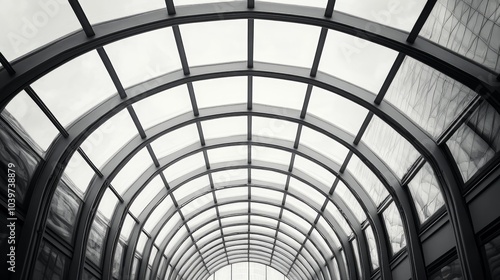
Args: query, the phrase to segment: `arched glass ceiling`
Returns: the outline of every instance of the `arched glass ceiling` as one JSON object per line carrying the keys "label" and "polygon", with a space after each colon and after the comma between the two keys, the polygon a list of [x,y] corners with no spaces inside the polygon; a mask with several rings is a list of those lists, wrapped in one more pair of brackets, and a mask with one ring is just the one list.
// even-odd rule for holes
{"label": "arched glass ceiling", "polygon": [[[25,20],[8,32],[7,41],[0,41],[0,50],[11,62],[1,62],[2,116],[50,165],[40,168],[40,179],[32,194],[54,191],[47,203],[40,199],[29,211],[47,207],[46,224],[73,253],[65,277],[133,277],[157,279],[206,279],[224,267],[250,261],[271,266],[290,279],[366,279],[379,268],[384,279],[391,279],[390,262],[394,255],[407,250],[417,279],[426,272],[418,237],[418,228],[448,202],[454,205],[449,214],[453,225],[463,232],[471,229],[456,223],[468,215],[459,206],[460,188],[498,152],[496,98],[485,101],[481,97],[499,91],[494,82],[498,65],[497,22],[489,16],[496,7],[467,5],[489,23],[479,35],[465,27],[473,43],[458,47],[446,38],[455,32],[444,24],[443,14],[453,14],[442,1],[409,1],[393,7],[384,1],[373,1],[370,7],[345,1],[269,1],[235,1],[205,4],[191,1],[150,1],[140,6],[111,0],[103,4],[90,1],[51,1],[2,9]],[[475,252],[464,240],[456,240],[460,251]],[[452,156],[446,158],[445,146]],[[83,31],[66,35],[82,27]],[[455,25],[468,26],[460,20]],[[38,47],[58,39],[44,48]]]}

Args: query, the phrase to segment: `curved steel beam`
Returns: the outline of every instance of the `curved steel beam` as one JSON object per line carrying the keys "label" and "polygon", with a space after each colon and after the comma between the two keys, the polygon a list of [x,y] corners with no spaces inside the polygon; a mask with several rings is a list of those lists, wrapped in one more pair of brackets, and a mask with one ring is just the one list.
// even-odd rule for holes
{"label": "curved steel beam", "polygon": [[[448,166],[442,151],[434,141],[398,111],[384,102],[378,106],[372,102],[373,95],[361,89],[330,76],[319,73],[315,79],[311,79],[308,75],[307,70],[294,67],[255,63],[253,69],[249,70],[244,63],[231,63],[227,64],[192,68],[190,77],[184,77],[182,73],[178,72],[165,75],[132,88],[128,90],[129,99],[121,100],[117,97],[110,99],[94,109],[92,113],[84,116],[68,129],[69,137],[57,139],[47,153],[47,161],[53,164],[42,167],[40,178],[35,184],[33,199],[27,217],[28,225],[21,238],[26,241],[20,249],[20,262],[28,257],[30,250],[35,250],[32,246],[38,242],[40,237],[36,238],[38,226],[43,228],[44,219],[37,219],[45,216],[48,206],[46,200],[40,198],[50,196],[61,173],[73,150],[67,148],[79,146],[84,139],[88,135],[107,119],[130,104],[155,93],[189,81],[228,76],[251,75],[286,79],[309,83],[337,93],[371,110],[416,146],[432,164],[440,178],[444,178],[446,184],[441,185],[448,186],[453,180],[453,173]],[[417,250],[410,255],[413,259],[422,260],[416,266],[425,269],[421,252],[418,246],[418,237],[416,228],[409,211],[407,219],[403,218],[411,232],[408,236],[417,236],[416,240],[409,237],[409,247]],[[255,106],[255,110],[237,113],[229,112],[218,116],[243,115],[250,115],[265,116],[267,112],[259,112],[259,107]],[[320,127],[300,120],[299,123],[317,130],[334,139],[338,138]],[[460,200],[456,198],[458,191],[443,191],[448,202],[452,197],[459,204]],[[373,163],[368,165],[379,177],[392,176],[392,172],[381,174]],[[466,215],[467,209],[456,210],[447,203],[449,211],[457,213],[456,217]],[[464,218],[459,226],[454,222],[455,229],[466,228],[470,219]],[[399,187],[397,180],[389,180],[389,185]],[[356,154],[362,159],[366,159],[362,151],[357,150]],[[204,110],[203,115],[209,114],[220,109]],[[179,127],[183,123],[172,123],[172,129]],[[196,122],[194,120],[185,118],[184,124]],[[397,197],[404,196],[408,202],[407,194],[400,192]],[[199,121],[204,118],[198,117]]]}
{"label": "curved steel beam", "polygon": [[81,54],[118,40],[149,31],[165,27],[190,23],[210,21],[225,19],[261,19],[285,21],[318,26],[346,33],[384,46],[412,57],[459,81],[485,97],[498,106],[499,83],[495,80],[497,74],[445,48],[419,37],[411,45],[406,41],[410,33],[353,16],[334,11],[331,18],[325,18],[323,9],[271,3],[261,3],[250,10],[244,2],[236,2],[218,8],[211,4],[204,4],[182,7],[178,8],[175,15],[168,15],[163,9],[94,25],[95,36],[88,38],[84,31],[75,32],[17,60],[10,63],[17,74],[11,75],[4,69],[0,70],[0,103],[0,110],[17,93],[36,80],[53,69]]}

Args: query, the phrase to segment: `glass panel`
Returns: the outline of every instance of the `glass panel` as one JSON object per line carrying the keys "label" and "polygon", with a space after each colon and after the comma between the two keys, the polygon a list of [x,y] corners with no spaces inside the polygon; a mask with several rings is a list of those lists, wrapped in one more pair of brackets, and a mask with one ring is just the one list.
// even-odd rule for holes
{"label": "glass panel", "polygon": [[[198,107],[199,109],[204,108],[224,105],[233,104],[247,103],[247,77],[229,77],[225,78],[218,78],[199,81],[193,83],[194,90]],[[209,42],[211,42],[217,39],[210,39]],[[206,55],[203,50],[200,54]],[[206,45],[201,45],[198,47],[206,47]],[[224,33],[222,29],[220,33]]]}
{"label": "glass panel", "polygon": [[365,190],[377,207],[389,194],[388,191],[375,174],[355,155],[353,155],[350,160],[347,169],[360,184],[363,189]]}
{"label": "glass panel", "polygon": [[116,94],[116,89],[109,75],[96,51],[91,51],[72,60],[48,73],[32,84],[33,89],[56,117],[62,125],[66,127],[76,119],[109,97]]}
{"label": "glass panel", "polygon": [[243,116],[241,117],[229,117],[210,120],[201,122],[205,139],[207,140],[210,139],[219,138],[236,135],[247,135],[247,117]]}
{"label": "glass panel", "polygon": [[374,233],[370,225],[364,231],[365,236],[367,241],[370,257],[371,264],[372,270],[377,269],[379,266],[378,251],[375,238]]}
{"label": "glass panel", "polygon": [[193,231],[197,229],[203,224],[212,219],[217,218],[217,213],[215,209],[215,207],[204,212],[199,213],[196,215],[190,220],[189,220],[187,224],[191,231]]}
{"label": "glass panel", "polygon": [[158,249],[154,246],[152,246],[152,248],[148,262],[149,266],[152,266],[157,253],[158,253]]}
{"label": "glass panel", "polygon": [[158,174],[147,186],[142,189],[142,190],[133,201],[129,209],[129,210],[134,216],[138,217],[147,204],[163,189],[165,189],[163,182]]}
{"label": "glass panel", "polygon": [[[126,88],[136,84],[159,76],[175,70],[181,69],[180,61],[174,37],[171,28],[165,28],[144,33],[120,40],[105,46],[105,49],[123,86]],[[121,4],[116,7],[120,7],[127,6]],[[186,86],[180,86],[182,89]],[[167,103],[162,105],[169,105]]]}
{"label": "glass panel", "polygon": [[408,170],[420,155],[418,151],[404,138],[382,120],[375,116],[374,115],[361,140],[388,165],[396,174],[400,179],[405,175]]}
{"label": "glass panel", "polygon": [[299,214],[299,215],[310,223],[314,221],[317,216],[318,212],[321,209],[314,209],[312,208],[308,205],[294,197],[290,195],[288,197],[287,195],[285,206],[292,211]]}
{"label": "glass panel", "polygon": [[119,194],[119,195],[123,196],[124,194],[149,167],[153,166],[153,162],[149,153],[146,148],[143,148],[128,161],[122,168],[111,182],[112,185]]}
{"label": "glass panel", "polygon": [[[47,241],[43,240],[40,246],[40,251],[37,258],[34,270],[32,279],[36,280],[49,279],[65,279],[66,277],[67,270],[69,266],[69,259],[62,253],[53,246],[48,243]],[[8,272],[4,272],[4,276],[8,274]],[[48,266],[51,269],[47,269]]]}
{"label": "glass panel", "polygon": [[242,200],[247,198],[248,196],[248,187],[237,187],[235,188],[229,188],[221,189],[216,191],[216,196],[218,201],[223,202],[231,201],[236,200]]}
{"label": "glass panel", "polygon": [[455,260],[448,264],[444,266],[438,271],[433,273],[429,278],[431,280],[460,280],[464,279],[462,275],[462,271],[461,267],[460,262],[457,258]]}
{"label": "glass panel", "polygon": [[284,185],[285,185],[287,179],[287,175],[276,172],[258,169],[252,169],[251,172],[251,178],[252,180],[256,180],[278,184],[284,189]]}
{"label": "glass panel", "polygon": [[224,205],[220,205],[218,208],[219,210],[220,216],[224,216],[229,214],[238,213],[247,213],[248,209],[248,203],[246,202],[236,202],[238,203],[233,203]]}
{"label": "glass panel", "polygon": [[444,205],[444,202],[436,176],[431,166],[427,162],[415,176],[408,185],[421,224],[425,221]]}
{"label": "glass panel", "polygon": [[204,195],[193,200],[181,208],[181,210],[183,214],[186,218],[188,218],[199,209],[204,209],[209,206],[213,205],[213,196],[211,192]]}
{"label": "glass panel", "polygon": [[188,63],[191,67],[195,66],[235,61],[245,61],[247,57],[247,37],[246,39],[247,24],[247,20],[221,20],[216,21],[181,25],[180,28]]}
{"label": "glass panel", "polygon": [[207,151],[210,164],[213,164],[223,162],[239,161],[243,160],[246,161],[248,156],[248,146],[238,145],[240,146],[233,146],[211,149]]}
{"label": "glass panel", "polygon": [[270,227],[271,228],[276,228],[277,224],[278,221],[276,220],[264,217],[256,216],[250,216],[250,220],[251,224],[256,224]]}
{"label": "glass panel", "polygon": [[267,278],[270,280],[275,280],[273,279],[280,280],[284,280],[284,275],[280,273],[280,272],[273,268],[269,266],[266,266],[267,274]]}
{"label": "glass panel", "polygon": [[448,128],[451,123],[464,109],[467,105],[476,95],[472,90],[460,83],[452,79],[440,72],[418,61],[407,56],[404,60],[400,68],[387,92],[385,99],[400,110],[421,127],[436,139],[440,136],[443,131]]}
{"label": "glass panel", "polygon": [[330,200],[327,205],[323,214],[325,219],[330,220],[334,220],[339,224],[345,235],[349,236],[352,232],[351,228],[345,217],[342,214],[335,204],[334,205]]}
{"label": "glass panel", "polygon": [[73,155],[69,161],[64,171],[64,175],[63,177],[70,187],[82,198],[89,186],[89,184],[95,173],[93,170],[83,158],[79,152],[75,151]]}
{"label": "glass panel", "polygon": [[359,278],[362,272],[361,267],[361,261],[360,259],[358,245],[356,239],[352,239],[354,240],[350,241],[352,248],[354,252],[356,264],[357,271]]}
{"label": "glass panel", "polygon": [[172,199],[169,199],[169,197],[166,197],[153,211],[146,221],[144,225],[144,230],[148,232],[149,233],[153,233],[153,228],[156,227],[161,218],[163,218],[166,214],[170,212],[174,209],[174,205]]}
{"label": "glass panel", "polygon": [[[318,70],[337,77],[357,86],[365,89],[375,94],[378,93],[389,72],[398,53],[393,50],[357,37],[345,34],[340,32],[329,30],[320,62]],[[367,4],[363,2],[363,5]]]}
{"label": "glass panel", "polygon": [[446,144],[450,150],[454,158],[461,173],[463,180],[467,181],[497,153],[500,149],[500,115],[492,106],[484,102],[465,123],[451,137]]}
{"label": "glass panel", "polygon": [[335,249],[337,249],[341,247],[337,234],[322,216],[318,221],[317,226],[318,231],[322,233],[327,239],[329,243],[333,243],[330,245]]}
{"label": "glass panel", "polygon": [[196,195],[198,195],[201,190],[205,188],[205,191],[209,190],[210,184],[209,180],[207,176],[201,176],[182,185],[173,192],[173,194],[177,202],[182,205],[185,201],[186,198],[189,199]]}
{"label": "glass panel", "polygon": [[14,97],[7,105],[1,115],[6,119],[13,123],[13,127],[19,130],[20,135],[26,136],[27,143],[28,142],[43,152],[46,151],[59,132],[44,113],[36,104],[27,93],[23,90]]}
{"label": "glass panel", "polygon": [[485,244],[484,245],[484,250],[486,254],[486,259],[488,263],[489,272],[490,272],[491,279],[499,279],[500,277],[500,273],[499,264],[498,260],[500,256],[500,236],[496,237]]}
{"label": "glass panel", "polygon": [[257,188],[253,187],[255,188],[251,188],[251,196],[252,200],[263,201],[269,202],[278,205],[280,205],[282,201],[283,197],[283,193],[278,191],[270,190],[262,188]]}
{"label": "glass panel", "polygon": [[[280,223],[280,230],[284,233],[288,235],[296,240],[301,243],[303,242],[306,236],[305,235],[309,231],[311,226],[307,222],[307,221],[297,215],[294,214],[287,210],[283,210],[282,220],[287,223]],[[290,226],[293,225],[294,227]]]}
{"label": "glass panel", "polygon": [[252,161],[258,161],[269,162],[289,166],[291,158],[291,153],[282,150],[260,146],[252,146]]}
{"label": "glass panel", "polygon": [[[300,140],[300,145],[303,145],[317,152],[335,162],[339,164],[342,164],[346,157],[348,153],[348,149],[342,145],[338,142],[330,138],[325,135],[307,127],[303,126],[301,133]],[[344,119],[344,117],[340,119]]]}
{"label": "glass panel", "polygon": [[50,208],[47,219],[47,226],[56,232],[61,237],[68,242],[71,243],[73,234],[74,226],[80,205],[81,201],[69,188],[62,180],[60,180],[52,198]]}
{"label": "glass panel", "polygon": [[396,206],[393,201],[387,208],[383,213],[383,216],[392,250],[393,254],[397,252],[406,246],[406,240],[402,222],[400,214]]}
{"label": "glass panel", "polygon": [[229,170],[226,170],[212,173],[212,175],[213,181],[216,187],[219,187],[227,185],[231,182],[234,181],[238,181],[242,180],[247,181],[248,179],[248,173],[247,169],[233,169]]}
{"label": "glass panel", "polygon": [[340,277],[340,273],[338,264],[336,259],[333,259],[333,278],[334,280],[338,280],[342,279]]}
{"label": "glass panel", "polygon": [[[306,6],[316,7],[321,8],[325,8],[327,4],[327,0],[267,0],[262,2],[273,2],[283,4],[288,4]],[[262,1],[260,0],[255,1],[257,2],[257,3]],[[274,278],[268,278],[271,279],[276,279]]]}
{"label": "glass panel", "polygon": [[142,255],[146,244],[149,238],[148,237],[144,232],[141,232],[141,233],[136,246],[136,252]]}
{"label": "glass panel", "polygon": [[118,202],[118,198],[116,196],[111,190],[110,188],[107,188],[102,197],[97,210],[98,214],[102,215],[106,223],[108,224],[112,217],[114,212],[115,207]]}
{"label": "glass panel", "polygon": [[260,137],[273,138],[281,139],[286,140],[293,142],[296,137],[297,130],[298,124],[273,118],[252,117],[252,134],[253,140],[258,142]]}
{"label": "glass panel", "polygon": [[308,25],[264,20],[255,20],[254,27],[254,53],[255,61],[269,62],[274,63],[310,68],[312,65],[320,33],[320,28]]}
{"label": "glass panel", "polygon": [[160,246],[163,241],[164,241],[168,234],[174,231],[181,220],[180,216],[176,213],[165,223],[160,232],[158,234],[154,242],[155,245]]}
{"label": "glass panel", "polygon": [[133,104],[136,113],[144,129],[146,129],[165,121],[187,112],[192,112],[192,106],[186,86],[182,85],[156,94]]}
{"label": "glass panel", "polygon": [[252,96],[254,104],[258,104],[269,105],[288,109],[301,110],[304,102],[307,84],[291,81],[273,78],[253,77],[253,96]]}
{"label": "glass panel", "polygon": [[270,205],[261,203],[256,203],[252,202],[250,208],[251,206],[251,213],[264,215],[268,216],[275,217],[277,218],[280,212],[280,208],[275,206]]}
{"label": "glass panel", "polygon": [[332,92],[316,87],[314,87],[311,96],[307,110],[307,115],[312,115],[317,117],[348,132],[352,135],[356,135],[364,120],[368,111],[364,108],[347,99],[340,96]]}
{"label": "glass panel", "polygon": [[500,41],[497,34],[500,34],[500,27],[498,19],[499,6],[497,1],[486,1],[438,0],[435,5],[420,33],[421,36],[429,39],[434,42],[446,47],[499,73],[500,69],[499,57]]}
{"label": "glass panel", "polygon": [[115,250],[112,267],[112,273],[113,277],[118,279],[120,277],[121,271],[121,264],[123,257],[124,253],[123,250],[123,246],[121,242],[118,242]]}
{"label": "glass panel", "polygon": [[205,166],[205,161],[202,153],[200,152],[193,155],[184,158],[178,161],[171,165],[163,172],[169,184],[173,187],[172,182],[181,177],[188,174],[193,171],[197,169]]}
{"label": "glass panel", "polygon": [[81,28],[79,23],[67,1],[58,1],[54,0],[33,2],[28,0],[23,0],[19,1],[2,1],[2,11],[0,14],[0,25],[3,26],[2,31],[3,35],[0,40],[0,48],[7,60],[11,61],[40,47]]}
{"label": "glass panel", "polygon": [[344,202],[354,214],[360,224],[365,220],[366,220],[366,215],[360,204],[357,199],[356,199],[352,193],[342,181],[339,181],[335,189],[335,193],[339,195]]}
{"label": "glass panel", "polygon": [[215,280],[231,280],[231,267],[230,265],[222,268],[215,272]]}
{"label": "glass panel", "polygon": [[372,21],[407,31],[411,30],[422,10],[425,4],[426,0],[396,1],[392,1],[378,0],[366,2],[367,1],[354,1],[340,0],[335,2],[335,10],[346,13]]}
{"label": "glass panel", "polygon": [[[266,280],[268,279],[266,272],[266,267],[265,265],[251,262],[249,264],[249,276],[248,274],[249,280]],[[247,279],[244,277],[239,279],[244,280]],[[269,278],[270,279],[274,279],[278,280],[275,278]],[[238,279],[233,279],[236,280],[240,280]]]}
{"label": "glass panel", "polygon": [[328,244],[326,240],[320,234],[317,229],[313,229],[310,236],[311,241],[312,241],[316,244],[327,259],[329,259],[333,257],[333,253],[330,248],[331,245],[333,247],[331,248],[336,248],[336,244]]}
{"label": "glass panel", "polygon": [[[220,229],[218,220],[215,220],[208,223],[207,223],[196,231],[193,232],[193,237],[195,240],[199,240],[203,239],[203,237],[207,235],[212,237],[221,235],[220,234]],[[204,242],[208,242],[212,240],[204,240]],[[212,233],[216,233],[216,235],[211,235]],[[222,213],[221,216],[223,216]]]}
{"label": "glass panel", "polygon": [[140,14],[149,11],[164,8],[166,3],[160,0],[154,0],[142,1],[138,2],[129,0],[124,2],[120,0],[116,0],[106,1],[102,3],[100,1],[90,0],[80,0],[82,6],[91,24],[95,24],[101,22],[124,17],[136,14]]}
{"label": "glass panel", "polygon": [[108,159],[124,146],[130,139],[138,134],[136,127],[131,118],[127,110],[122,110],[103,124],[96,130],[82,143],[81,148],[98,168],[101,168]]}
{"label": "glass panel", "polygon": [[335,175],[330,172],[326,169],[318,164],[312,161],[301,156],[297,155],[294,162],[294,169],[297,169],[305,173],[326,186],[328,188],[332,186],[335,179]]}
{"label": "glass panel", "polygon": [[95,217],[90,231],[87,243],[86,252],[86,257],[95,264],[99,267],[101,266],[102,251],[106,237],[107,233],[107,228],[106,224],[97,217]]}
{"label": "glass panel", "polygon": [[124,240],[124,241],[128,241],[130,234],[133,228],[137,224],[130,214],[127,214],[127,215],[123,223],[120,234],[120,238]]}
{"label": "glass panel", "polygon": [[314,204],[312,206],[319,210],[322,206],[326,198],[323,194],[318,191],[307,184],[294,178],[291,178],[289,182],[289,190],[288,188],[289,193],[293,194],[298,197],[302,198],[305,200]]}
{"label": "glass panel", "polygon": [[199,143],[198,131],[195,125],[188,125],[181,128],[177,129],[162,136],[151,143],[151,147],[152,147],[158,159],[160,159],[166,156],[182,149],[190,145],[195,143]]}

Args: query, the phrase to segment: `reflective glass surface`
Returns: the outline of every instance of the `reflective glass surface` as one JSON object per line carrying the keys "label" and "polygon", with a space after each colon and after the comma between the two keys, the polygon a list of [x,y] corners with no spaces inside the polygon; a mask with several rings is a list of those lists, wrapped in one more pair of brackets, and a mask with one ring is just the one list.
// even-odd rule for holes
{"label": "reflective glass surface", "polygon": [[397,252],[406,246],[406,237],[403,228],[403,226],[400,214],[396,206],[393,201],[387,208],[383,213],[383,217],[385,224],[391,247],[393,254]]}
{"label": "reflective glass surface", "polygon": [[98,217],[96,217],[93,222],[89,235],[87,243],[86,251],[86,255],[87,259],[91,261],[99,267],[101,266],[102,256],[103,247],[104,247],[108,228],[106,224]]}
{"label": "reflective glass surface", "polygon": [[142,175],[147,168],[153,165],[153,162],[146,148],[143,148],[131,159],[126,164],[120,171],[116,176],[111,183],[112,185],[122,197],[124,193],[128,190],[130,186],[134,184],[138,177]]}
{"label": "reflective glass surface", "polygon": [[389,194],[387,190],[380,180],[357,156],[353,155],[351,158],[347,167],[348,171],[352,173],[356,180],[359,182],[361,186],[367,193],[376,205],[379,205]]}
{"label": "reflective glass surface", "polygon": [[159,175],[157,175],[137,196],[132,203],[129,210],[134,216],[138,217],[141,212],[144,208],[161,190],[165,188],[164,184]]}
{"label": "reflective glass surface", "polygon": [[372,269],[376,269],[379,267],[378,248],[377,250],[376,240],[371,226],[368,226],[364,231],[365,237],[368,244],[369,254],[370,254],[370,258]]}
{"label": "reflective glass surface", "polygon": [[74,229],[74,225],[78,211],[80,207],[81,201],[70,189],[63,180],[60,180],[52,199],[50,208],[47,219],[47,226],[59,234],[62,238],[71,243]]}
{"label": "reflective glass surface", "polygon": [[76,150],[65,168],[63,177],[65,177],[68,184],[77,194],[82,197],[86,192],[89,186],[89,184],[95,173],[93,170],[83,158]]}

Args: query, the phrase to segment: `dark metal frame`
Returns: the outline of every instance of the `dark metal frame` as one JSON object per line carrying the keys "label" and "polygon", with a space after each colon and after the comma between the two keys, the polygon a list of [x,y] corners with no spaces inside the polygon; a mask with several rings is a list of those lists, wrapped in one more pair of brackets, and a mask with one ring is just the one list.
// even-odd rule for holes
{"label": "dark metal frame", "polygon": [[[18,92],[49,71],[67,61],[93,48],[97,48],[123,100],[111,99],[100,105],[93,111],[95,115],[83,117],[68,130],[58,127],[62,134],[54,143],[47,154],[47,162],[40,166],[40,181],[32,186],[33,194],[26,221],[28,225],[21,237],[20,262],[28,267],[18,279],[25,279],[33,266],[36,248],[44,228],[44,220],[53,191],[63,168],[76,147],[101,123],[129,104],[166,88],[194,80],[226,76],[249,75],[249,89],[251,89],[251,77],[255,75],[278,78],[283,78],[304,82],[333,91],[365,107],[388,123],[420,151],[437,172],[457,239],[459,257],[464,264],[464,274],[471,279],[480,279],[484,273],[474,265],[480,264],[479,251],[475,243],[469,215],[461,194],[454,186],[459,185],[440,146],[394,109],[384,102],[372,102],[367,94],[358,88],[321,73],[316,74],[314,68],[309,75],[303,69],[253,62],[253,48],[249,39],[248,61],[245,66],[235,63],[189,69],[187,65],[183,65],[185,75],[169,74],[127,90],[120,90],[118,78],[113,74],[112,65],[106,63],[106,56],[101,46],[110,42],[139,33],[167,26],[174,26],[185,23],[224,19],[249,18],[249,31],[253,31],[253,19],[269,19],[316,25],[327,29],[341,31],[395,49],[427,64],[470,87],[498,108],[498,82],[494,73],[441,47],[418,37],[412,45],[405,42],[407,33],[333,11],[331,19],[322,17],[319,9],[267,3],[260,3],[256,9],[250,0],[247,7],[237,4],[226,7],[227,11],[210,13],[212,5],[200,5],[175,9],[171,4],[168,17],[159,10],[130,18],[115,20],[93,26],[95,33],[91,33],[82,18],[83,13],[74,0],[72,6],[75,10],[87,36],[95,35],[91,38],[82,38],[81,31],[71,35],[12,63],[12,69],[2,62],[6,69],[0,69],[1,109]],[[420,279],[425,279],[425,267],[409,199],[394,178],[386,178],[391,172],[387,170],[381,171],[385,165],[375,158],[375,163],[370,160],[368,166],[386,183],[402,211],[414,275]],[[102,194],[97,190],[91,189],[94,200],[86,201],[83,208],[85,214],[80,221],[79,229],[87,232],[95,207]],[[78,237],[74,253],[80,252],[79,245],[84,243],[86,237]],[[250,107],[251,111],[241,115],[267,115]],[[312,128],[335,138],[321,127],[313,124]],[[320,37],[315,63],[319,61],[322,41]],[[70,272],[78,277],[80,267],[73,265]],[[364,159],[367,151],[360,149],[357,155]],[[367,29],[369,25],[377,27],[378,32],[374,33]],[[311,127],[309,123],[299,120],[299,124]],[[142,139],[147,136],[138,126]],[[333,0],[327,4],[333,10]],[[235,113],[227,112],[220,115],[227,116]],[[129,112],[134,115],[133,110],[129,107]],[[83,256],[76,254],[77,259]],[[109,111],[105,108],[114,108]]]}

